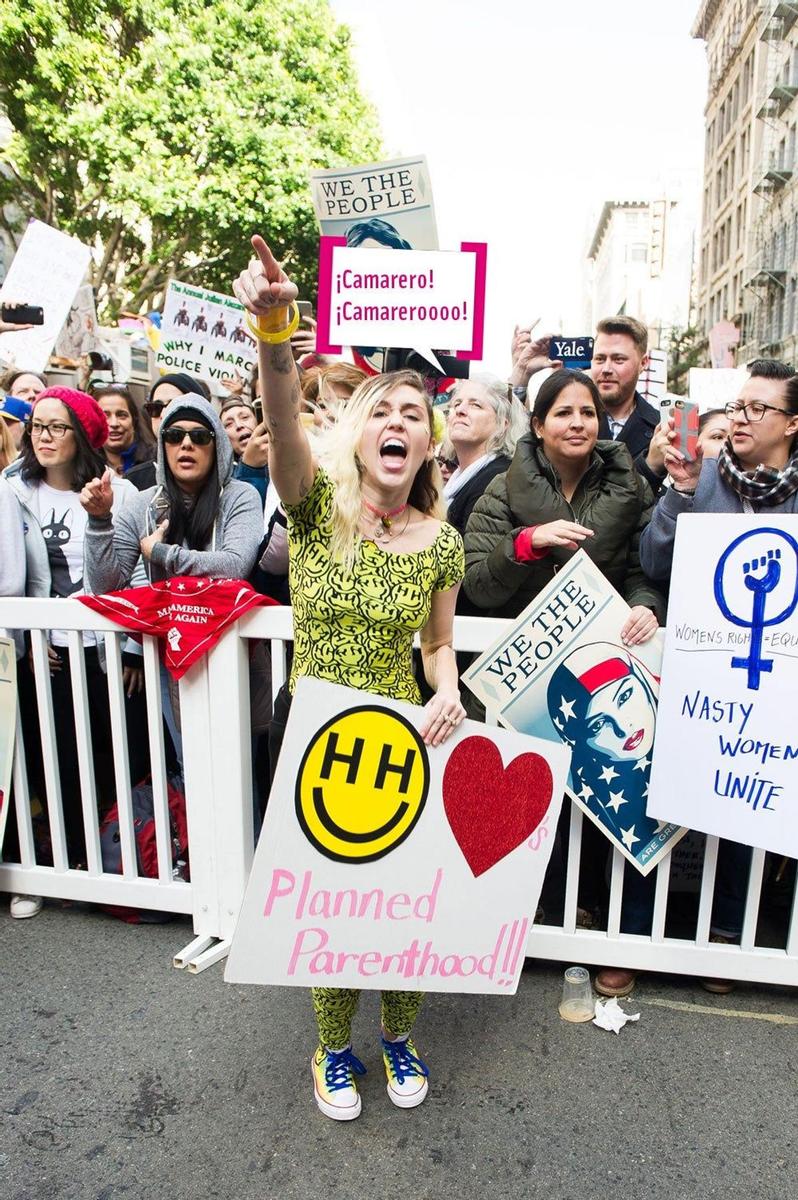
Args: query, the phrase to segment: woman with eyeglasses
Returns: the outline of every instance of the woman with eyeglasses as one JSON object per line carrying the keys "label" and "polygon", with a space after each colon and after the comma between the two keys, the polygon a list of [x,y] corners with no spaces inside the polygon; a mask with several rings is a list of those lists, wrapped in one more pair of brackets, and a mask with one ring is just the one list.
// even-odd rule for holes
{"label": "woman with eyeglasses", "polygon": [[458,381],[451,391],[447,417],[448,440],[455,452],[457,465],[447,479],[443,495],[448,504],[447,520],[464,536],[468,519],[477,501],[493,478],[509,469],[517,441],[528,430],[528,415],[507,384],[487,373]]}
{"label": "woman with eyeglasses", "polygon": [[666,452],[666,466],[673,485],[660,498],[640,542],[641,565],[651,580],[666,581],[670,578],[677,518],[681,512],[723,513],[757,512],[778,513],[798,513],[798,377],[786,364],[762,358],[751,363],[749,375],[737,401],[725,407],[730,433],[716,458],[704,453],[700,439],[696,460],[691,460],[673,447]]}
{"label": "woman with eyeglasses", "polygon": [[[725,406],[730,434],[716,457],[710,457],[700,444],[694,462],[672,447],[666,454],[666,466],[673,485],[663,493],[640,540],[640,564],[651,579],[665,582],[670,580],[677,520],[681,513],[798,514],[798,376],[786,364],[762,358],[749,365],[749,378],[736,401]],[[718,852],[715,892],[710,931],[712,941],[738,943],[741,936],[752,849],[721,839]],[[731,980],[711,978],[700,981],[707,991],[726,994],[734,988]]]}
{"label": "woman with eyeglasses", "polygon": [[[39,393],[22,439],[19,457],[4,474],[21,508],[24,524],[26,596],[71,598],[85,590],[86,514],[80,502],[81,489],[106,467],[101,451],[108,437],[108,422],[95,398],[73,389],[54,387]],[[73,866],[84,860],[85,850],[67,632],[55,628],[50,631],[48,649],[68,858]],[[93,632],[83,631],[86,680],[92,721],[92,740],[98,800],[103,807],[111,807],[115,796],[112,744],[103,643]],[[137,783],[149,770],[148,746],[140,695],[140,658],[125,656],[125,678],[130,735],[131,773]],[[21,668],[19,685],[32,787],[43,799],[46,793],[40,751],[34,732],[37,726],[35,693],[31,673]],[[109,507],[117,515],[137,496],[134,488],[109,472]],[[29,896],[12,902],[12,916],[33,916],[41,908],[41,899]]]}

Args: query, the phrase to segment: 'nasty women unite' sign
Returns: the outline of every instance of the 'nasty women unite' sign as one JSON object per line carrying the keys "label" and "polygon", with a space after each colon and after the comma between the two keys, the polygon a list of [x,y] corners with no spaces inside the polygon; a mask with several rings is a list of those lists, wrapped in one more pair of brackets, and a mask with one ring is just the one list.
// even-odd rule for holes
{"label": "'nasty women unite' sign", "polygon": [[663,819],[688,823],[697,830],[793,857],[798,856],[798,728],[795,717],[798,688],[798,516],[685,514],[678,519],[649,810]]}

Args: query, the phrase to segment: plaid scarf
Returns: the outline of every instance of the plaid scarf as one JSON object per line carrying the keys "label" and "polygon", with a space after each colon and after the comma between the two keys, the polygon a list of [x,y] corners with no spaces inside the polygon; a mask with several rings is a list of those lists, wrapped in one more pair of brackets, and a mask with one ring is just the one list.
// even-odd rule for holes
{"label": "plaid scarf", "polygon": [[798,490],[798,451],[792,455],[787,465],[782,471],[760,464],[752,471],[746,472],[741,469],[734,454],[724,445],[718,457],[718,472],[726,484],[742,499],[768,507],[775,506],[785,501]]}

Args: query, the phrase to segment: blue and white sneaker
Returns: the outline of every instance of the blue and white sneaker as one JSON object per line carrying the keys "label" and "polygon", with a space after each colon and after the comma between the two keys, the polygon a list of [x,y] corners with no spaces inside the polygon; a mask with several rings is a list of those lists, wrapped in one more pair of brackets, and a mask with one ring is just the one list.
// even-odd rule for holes
{"label": "blue and white sneaker", "polygon": [[392,1102],[399,1107],[412,1108],[422,1103],[428,1093],[428,1067],[418,1056],[412,1039],[389,1041],[382,1037],[383,1058],[387,1079],[387,1092]]}
{"label": "blue and white sneaker", "polygon": [[361,1111],[361,1101],[354,1079],[354,1074],[366,1074],[366,1068],[353,1053],[350,1046],[338,1051],[331,1051],[319,1046],[311,1061],[316,1102],[323,1114],[334,1120],[351,1120],[357,1118]]}

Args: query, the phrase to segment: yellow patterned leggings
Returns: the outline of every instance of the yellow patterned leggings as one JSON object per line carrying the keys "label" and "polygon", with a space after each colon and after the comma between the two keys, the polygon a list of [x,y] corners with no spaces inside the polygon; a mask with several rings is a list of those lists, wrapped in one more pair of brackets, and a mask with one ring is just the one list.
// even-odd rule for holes
{"label": "yellow patterned leggings", "polygon": [[[360,989],[312,988],[311,992],[321,1043],[327,1049],[340,1050],[350,1044],[352,1021],[358,1005]],[[395,1036],[410,1034],[425,994],[419,991],[386,991],[381,993],[381,1019],[383,1028]]]}

